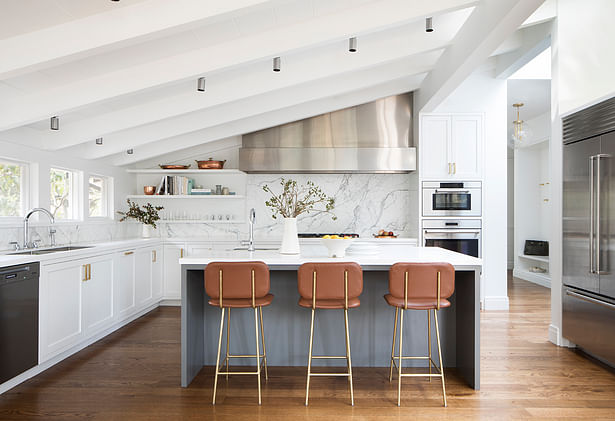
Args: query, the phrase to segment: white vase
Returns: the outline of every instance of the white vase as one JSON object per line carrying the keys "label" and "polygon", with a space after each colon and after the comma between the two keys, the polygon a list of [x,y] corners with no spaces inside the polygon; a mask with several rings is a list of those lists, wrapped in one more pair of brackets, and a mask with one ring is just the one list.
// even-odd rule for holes
{"label": "white vase", "polygon": [[154,236],[155,230],[156,229],[151,226],[146,224],[143,224],[142,227],[142,236],[145,238],[149,238]]}
{"label": "white vase", "polygon": [[297,230],[297,223],[296,218],[284,218],[284,229],[282,241],[281,246],[279,252],[282,254],[300,254],[300,249]]}

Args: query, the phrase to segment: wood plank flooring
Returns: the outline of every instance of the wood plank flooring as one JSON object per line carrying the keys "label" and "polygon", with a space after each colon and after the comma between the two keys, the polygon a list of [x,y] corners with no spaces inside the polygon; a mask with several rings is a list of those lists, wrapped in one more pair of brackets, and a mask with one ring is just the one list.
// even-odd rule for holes
{"label": "wood plank flooring", "polygon": [[256,378],[243,376],[220,379],[217,406],[211,406],[213,377],[211,368],[204,368],[188,390],[179,387],[180,341],[179,308],[159,308],[34,378],[0,396],[0,420],[167,420],[192,419],[225,420],[327,420],[472,419],[501,420],[516,419],[615,419],[615,373],[572,350],[556,347],[547,341],[549,314],[549,290],[515,278],[509,283],[510,312],[483,312],[481,324],[482,346],[481,376],[482,390],[476,391],[469,388],[450,370],[446,373],[449,408],[442,408],[440,382],[421,379],[404,379],[402,408],[396,406],[396,383],[388,383],[388,368],[358,368],[354,369],[355,407],[350,407],[346,378],[316,378],[312,380],[309,408],[303,405],[305,386],[305,368],[271,367],[269,382],[263,384],[263,406],[256,405]]}

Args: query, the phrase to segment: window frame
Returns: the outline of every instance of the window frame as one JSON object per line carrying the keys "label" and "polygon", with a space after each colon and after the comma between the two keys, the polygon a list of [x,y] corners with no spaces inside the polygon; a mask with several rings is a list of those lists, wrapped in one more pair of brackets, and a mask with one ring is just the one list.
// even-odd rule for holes
{"label": "window frame", "polygon": [[48,190],[49,193],[47,198],[49,210],[51,211],[51,179],[50,179],[52,170],[60,170],[69,172],[73,174],[71,185],[72,191],[72,212],[73,214],[71,218],[58,218],[54,213],[55,223],[62,223],[83,221],[83,207],[84,209],[83,200],[83,171],[78,170],[56,165],[50,165],[49,168],[47,180],[49,189]]}
{"label": "window frame", "polygon": [[31,197],[30,194],[30,183],[31,163],[11,158],[0,156],[0,163],[20,166],[22,170],[20,188],[20,195],[21,207],[19,216],[4,216],[0,215],[0,224],[14,223],[22,221],[26,213],[30,208]]}
{"label": "window frame", "polygon": [[[114,182],[113,177],[97,173],[89,173],[84,179],[85,189],[84,214],[90,221],[105,221],[112,220],[114,215],[113,186]],[[103,181],[103,190],[101,198],[105,205],[106,213],[101,216],[90,216],[90,198],[89,185],[91,177],[101,178]]]}

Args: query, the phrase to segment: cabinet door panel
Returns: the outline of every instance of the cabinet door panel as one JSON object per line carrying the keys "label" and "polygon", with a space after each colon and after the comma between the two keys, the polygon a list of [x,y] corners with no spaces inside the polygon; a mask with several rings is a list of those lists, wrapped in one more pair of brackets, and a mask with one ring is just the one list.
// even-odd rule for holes
{"label": "cabinet door panel", "polygon": [[137,308],[141,308],[149,304],[152,298],[152,264],[153,256],[150,248],[145,249],[140,249],[135,252],[135,299]]}
{"label": "cabinet door panel", "polygon": [[462,179],[477,178],[481,176],[482,138],[482,125],[480,116],[454,116],[452,119],[452,140],[451,147],[452,151],[453,173],[454,178]]}
{"label": "cabinet door panel", "polygon": [[83,326],[84,330],[88,335],[106,326],[111,323],[114,315],[113,310],[113,256],[106,256],[97,259],[89,260],[89,279],[82,283],[83,321]]}
{"label": "cabinet door panel", "polygon": [[421,128],[422,133],[420,146],[422,162],[421,163],[422,174],[423,178],[435,178],[440,179],[450,177],[449,170],[449,163],[451,163],[449,146],[451,135],[451,119],[447,116],[423,116]]}
{"label": "cabinet door panel", "polygon": [[82,338],[81,310],[81,284],[85,274],[84,266],[81,261],[43,266],[41,271],[40,288],[40,360],[44,361],[75,344]]}
{"label": "cabinet door panel", "polygon": [[134,251],[117,253],[115,258],[114,277],[116,304],[116,313],[120,320],[128,316],[134,311],[135,305],[135,258]]}
{"label": "cabinet door panel", "polygon": [[154,300],[158,300],[162,297],[163,293],[163,254],[162,247],[159,246],[151,250],[152,256],[152,295]]}
{"label": "cabinet door panel", "polygon": [[181,276],[179,260],[185,252],[185,245],[170,244],[164,246],[164,299],[181,299]]}

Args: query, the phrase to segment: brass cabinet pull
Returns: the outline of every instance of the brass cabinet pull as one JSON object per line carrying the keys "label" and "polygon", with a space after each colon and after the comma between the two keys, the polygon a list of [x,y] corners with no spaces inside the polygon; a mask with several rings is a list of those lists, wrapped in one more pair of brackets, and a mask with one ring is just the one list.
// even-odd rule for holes
{"label": "brass cabinet pull", "polygon": [[156,250],[152,250],[152,261],[154,264],[157,260],[157,255]]}
{"label": "brass cabinet pull", "polygon": [[451,174],[451,163],[448,163],[448,174]]}
{"label": "brass cabinet pull", "polygon": [[183,258],[184,256],[184,250],[182,247],[180,250],[180,258]]}
{"label": "brass cabinet pull", "polygon": [[91,280],[91,264],[88,264],[88,280]]}
{"label": "brass cabinet pull", "polygon": [[456,163],[453,163],[453,174],[456,174]]}
{"label": "brass cabinet pull", "polygon": [[83,275],[82,282],[88,281],[87,280],[87,265],[83,265]]}
{"label": "brass cabinet pull", "polygon": [[130,255],[134,253],[134,251],[128,251],[123,253],[125,254],[123,255]]}

